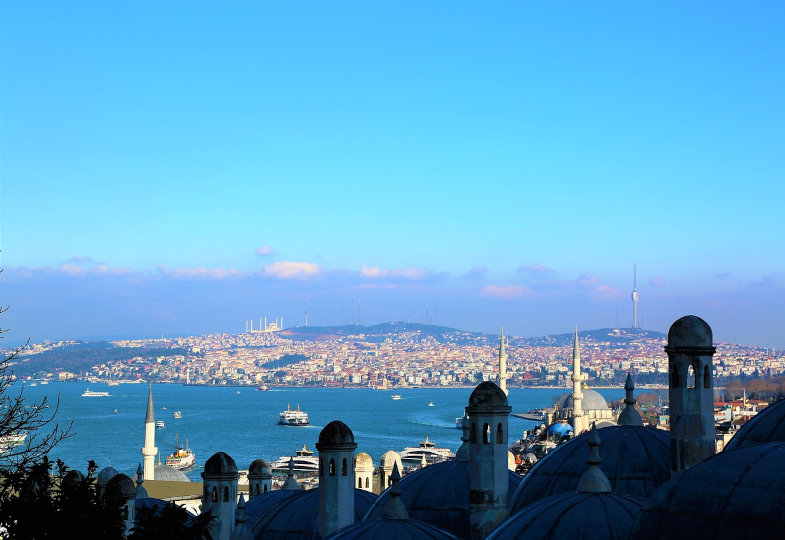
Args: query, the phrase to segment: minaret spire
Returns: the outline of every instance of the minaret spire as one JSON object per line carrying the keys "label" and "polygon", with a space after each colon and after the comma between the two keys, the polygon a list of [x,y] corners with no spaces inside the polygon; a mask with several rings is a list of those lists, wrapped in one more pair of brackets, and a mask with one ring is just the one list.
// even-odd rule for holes
{"label": "minaret spire", "polygon": [[507,387],[506,380],[507,382],[507,363],[506,342],[502,325],[500,336],[499,359],[499,372],[498,376],[499,386],[507,395],[509,393]]}
{"label": "minaret spire", "polygon": [[584,416],[582,408],[582,383],[586,380],[586,376],[581,373],[580,360],[580,354],[577,324],[574,332],[573,355],[573,372],[571,377],[573,384],[573,431],[576,436],[585,430],[584,421]]}
{"label": "minaret spire", "polygon": [[155,425],[154,410],[152,392],[152,383],[149,383],[149,387],[146,416],[145,419],[145,435],[144,446],[141,450],[143,458],[144,480],[154,480],[155,458],[158,450],[155,446]]}

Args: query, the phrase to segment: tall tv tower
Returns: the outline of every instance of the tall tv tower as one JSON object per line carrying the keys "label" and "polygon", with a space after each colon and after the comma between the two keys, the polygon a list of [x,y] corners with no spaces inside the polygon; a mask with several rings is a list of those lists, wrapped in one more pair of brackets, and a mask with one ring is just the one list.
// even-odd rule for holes
{"label": "tall tv tower", "polygon": [[638,302],[637,279],[636,269],[636,265],[634,265],[634,285],[633,290],[631,296],[633,304],[633,328],[638,329],[638,313],[637,308]]}
{"label": "tall tv tower", "polygon": [[306,296],[305,303],[304,323],[305,328],[306,327],[308,327],[308,299]]}

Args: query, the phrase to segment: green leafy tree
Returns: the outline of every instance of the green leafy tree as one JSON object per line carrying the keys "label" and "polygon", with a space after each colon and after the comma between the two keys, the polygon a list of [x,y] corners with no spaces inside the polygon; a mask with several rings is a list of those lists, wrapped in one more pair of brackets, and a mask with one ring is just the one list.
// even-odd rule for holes
{"label": "green leafy tree", "polygon": [[189,513],[183,508],[171,502],[160,509],[144,506],[137,508],[136,513],[136,523],[128,538],[132,540],[210,540],[210,526],[213,516],[207,513],[194,516]]}

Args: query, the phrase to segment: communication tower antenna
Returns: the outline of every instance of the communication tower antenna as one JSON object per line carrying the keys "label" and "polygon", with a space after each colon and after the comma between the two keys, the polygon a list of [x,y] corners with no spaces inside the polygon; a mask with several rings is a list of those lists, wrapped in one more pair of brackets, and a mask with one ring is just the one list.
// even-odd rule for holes
{"label": "communication tower antenna", "polygon": [[637,282],[637,278],[636,265],[634,265],[634,285],[631,297],[632,297],[633,307],[633,328],[638,329],[638,299]]}
{"label": "communication tower antenna", "polygon": [[306,296],[305,303],[305,312],[304,323],[305,327],[308,327],[308,299]]}

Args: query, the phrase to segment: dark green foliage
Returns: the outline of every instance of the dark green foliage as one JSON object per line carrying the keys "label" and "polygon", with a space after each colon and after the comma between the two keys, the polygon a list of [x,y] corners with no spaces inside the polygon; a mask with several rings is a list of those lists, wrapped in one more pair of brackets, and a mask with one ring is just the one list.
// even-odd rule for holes
{"label": "dark green foliage", "polygon": [[143,506],[136,510],[136,525],[131,531],[129,539],[138,540],[210,540],[210,524],[213,518],[210,514],[202,514],[194,517],[183,508],[172,502],[159,509]]}

